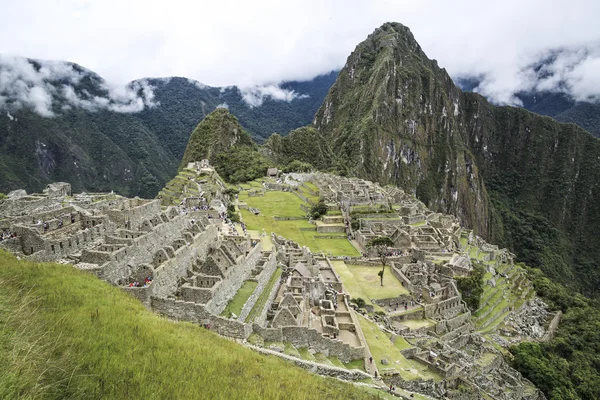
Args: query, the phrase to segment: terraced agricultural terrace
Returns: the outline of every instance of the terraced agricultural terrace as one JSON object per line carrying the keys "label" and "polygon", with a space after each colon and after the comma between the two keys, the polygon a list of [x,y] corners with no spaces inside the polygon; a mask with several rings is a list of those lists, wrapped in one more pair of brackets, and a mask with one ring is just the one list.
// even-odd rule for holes
{"label": "terraced agricultural terrace", "polygon": [[[17,236],[1,242],[0,247],[29,260],[68,263],[130,293],[149,309],[175,320],[187,321],[232,339],[256,351],[286,360],[318,374],[356,382],[381,395],[393,384],[397,396],[420,398],[445,398],[467,393],[490,399],[540,399],[544,396],[505,361],[506,347],[524,340],[548,340],[558,320],[536,296],[522,267],[514,263],[514,255],[486,242],[461,227],[456,218],[429,211],[422,203],[395,187],[383,187],[368,181],[319,173],[279,174],[239,185],[226,185],[206,160],[189,164],[162,190],[156,200],[128,199],[112,194],[71,194],[69,184],[55,184],[41,194],[12,193],[0,206],[3,225]],[[470,310],[457,287],[457,278],[471,276],[478,265],[485,269],[478,309]],[[328,213],[313,221],[311,210],[323,198]],[[393,244],[381,250],[371,246],[372,239],[387,237]]]}

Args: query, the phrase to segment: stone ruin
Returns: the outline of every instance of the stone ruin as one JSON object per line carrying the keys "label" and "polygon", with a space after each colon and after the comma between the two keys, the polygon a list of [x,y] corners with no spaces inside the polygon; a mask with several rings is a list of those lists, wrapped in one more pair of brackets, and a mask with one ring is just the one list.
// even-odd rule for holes
{"label": "stone ruin", "polygon": [[[41,194],[27,195],[24,191],[14,192],[0,204],[0,229],[12,234],[0,242],[0,246],[23,258],[71,264],[121,288],[150,308],[168,317],[195,322],[228,337],[246,341],[253,333],[267,342],[279,342],[337,357],[342,363],[361,359],[367,368],[370,352],[355,313],[362,311],[353,304],[329,257],[272,234],[273,249],[265,251],[260,243],[221,217],[230,199],[225,193],[225,185],[206,162],[189,164],[168,191],[164,190],[157,200],[130,199],[111,193],[85,193],[72,195],[68,184],[51,184]],[[318,174],[286,174],[279,178],[284,184],[264,186],[263,190],[292,190],[308,180],[314,183],[331,208],[341,212],[322,219],[319,232],[344,232],[364,254],[361,258],[344,257],[347,263],[380,266],[377,254],[367,247],[370,239],[388,235],[395,244],[389,249],[388,264],[392,273],[408,291],[408,295],[375,301],[385,312],[370,316],[386,333],[404,337],[413,346],[401,351],[405,357],[425,365],[444,381],[404,380],[393,369],[375,369],[385,382],[434,397],[450,396],[460,386],[494,399],[540,399],[544,396],[506,363],[497,345],[505,347],[523,340],[549,340],[560,320],[560,315],[550,315],[545,304],[536,298],[510,252],[488,244],[459,225],[456,218],[429,211],[423,204],[397,188],[382,187],[369,181]],[[485,265],[489,293],[478,310],[469,310],[457,288],[456,279],[472,274],[475,263]],[[238,315],[222,315],[243,284],[251,280],[257,285]],[[349,372],[319,365],[318,369],[328,375],[347,377]],[[363,379],[369,375],[356,371],[350,379]],[[198,185],[198,191],[182,188],[181,183]]]}

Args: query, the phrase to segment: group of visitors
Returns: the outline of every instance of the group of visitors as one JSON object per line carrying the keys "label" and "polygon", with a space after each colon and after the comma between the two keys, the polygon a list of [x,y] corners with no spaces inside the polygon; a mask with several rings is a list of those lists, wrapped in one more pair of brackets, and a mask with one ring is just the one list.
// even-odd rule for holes
{"label": "group of visitors", "polygon": [[129,283],[129,287],[146,287],[150,285],[153,279],[153,277],[151,276],[144,278],[144,281],[143,285],[141,282],[136,281]]}
{"label": "group of visitors", "polygon": [[0,241],[7,240],[11,238],[16,238],[17,236],[17,234],[12,232],[8,229],[5,229],[0,236]]}
{"label": "group of visitors", "polygon": [[[62,228],[64,224],[63,222],[63,218],[69,218],[69,216],[71,220],[71,224],[75,223],[75,215],[73,214],[64,214],[57,217],[57,223],[58,229]],[[38,226],[42,226],[44,233],[48,231],[50,227],[49,223],[46,221],[38,220],[37,223]]]}

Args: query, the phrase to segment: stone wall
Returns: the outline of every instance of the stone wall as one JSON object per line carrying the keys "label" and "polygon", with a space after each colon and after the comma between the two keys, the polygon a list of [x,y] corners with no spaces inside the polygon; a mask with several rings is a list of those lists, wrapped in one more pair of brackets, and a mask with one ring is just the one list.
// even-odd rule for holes
{"label": "stone wall", "polygon": [[324,225],[318,224],[317,227],[317,232],[322,233],[344,233],[345,231],[345,226],[343,225]]}
{"label": "stone wall", "polygon": [[283,342],[283,336],[281,328],[264,328],[260,325],[255,323],[253,326],[253,332],[257,334],[262,337],[265,341],[278,342]]}
{"label": "stone wall", "polygon": [[232,320],[214,315],[209,312],[204,305],[172,299],[164,299],[152,297],[151,302],[152,308],[159,313],[178,320],[182,320],[202,324],[210,324],[210,330],[216,331],[219,335],[240,339],[246,339],[252,332],[252,327],[239,321]]}
{"label": "stone wall", "polygon": [[[36,261],[53,261],[67,256],[80,250],[84,253],[87,248],[94,246],[103,239],[104,235],[112,231],[108,223],[103,223],[86,229],[78,231],[70,236],[59,239],[48,239],[41,236],[22,236],[23,241],[22,243],[25,254],[32,254],[29,252],[33,249],[32,259]],[[33,243],[41,244],[43,248],[35,250]]]}
{"label": "stone wall", "polygon": [[184,246],[178,249],[175,253],[175,257],[169,259],[160,265],[154,272],[153,287],[152,295],[158,297],[166,297],[174,294],[177,290],[180,278],[187,276],[188,271],[194,262],[199,259],[204,260],[208,251],[209,246],[217,240],[217,226],[209,225],[206,230],[195,235],[193,243]]}
{"label": "stone wall", "polygon": [[353,381],[357,380],[370,379],[373,378],[365,372],[355,369],[350,370],[326,365],[304,360],[281,353],[272,350],[266,349],[251,345],[246,345],[259,353],[270,355],[275,355],[293,363],[298,366],[308,370],[319,375],[337,378],[340,379]]}
{"label": "stone wall", "polygon": [[546,332],[542,339],[543,341],[547,341],[551,340],[554,336],[555,334],[563,314],[562,311],[558,311],[554,316],[551,322],[548,327]]}
{"label": "stone wall", "polygon": [[[131,204],[125,205],[125,209],[121,210],[115,209],[108,209],[106,212],[112,222],[116,223],[119,227],[131,229],[135,230],[141,228],[144,221],[151,219],[161,214],[160,201],[159,199],[150,201],[137,205],[135,204],[143,202],[143,200],[137,199],[131,199]],[[129,208],[127,207],[133,204],[133,207]]]}
{"label": "stone wall", "polygon": [[146,306],[150,306],[151,284],[150,286],[142,287],[122,287],[123,290],[139,300]]}
{"label": "stone wall", "polygon": [[0,214],[7,216],[16,215],[21,215],[29,213],[38,208],[51,206],[56,203],[56,199],[52,199],[47,197],[42,197],[26,196],[14,199],[6,199],[0,203]]}
{"label": "stone wall", "polygon": [[282,327],[282,339],[291,343],[296,347],[308,347],[325,354],[325,355],[336,356],[343,362],[350,362],[350,361],[363,358],[364,352],[363,347],[355,348],[337,339],[331,339],[324,336],[315,329],[303,327]]}
{"label": "stone wall", "polygon": [[275,253],[271,253],[267,261],[263,266],[263,271],[261,272],[256,280],[257,282],[257,286],[251,296],[247,300],[242,309],[238,320],[244,321],[247,317],[259,298],[269,281],[271,277],[275,271],[277,266],[276,257]]}
{"label": "stone wall", "polygon": [[230,299],[235,295],[242,285],[245,280],[251,275],[251,272],[262,255],[261,250],[261,243],[256,244],[240,263],[231,268],[229,273],[223,280],[219,286],[219,290],[215,290],[213,298],[206,306],[209,311],[216,315],[219,315],[227,305]]}
{"label": "stone wall", "polygon": [[[134,238],[130,246],[110,254],[110,263],[102,269],[99,276],[104,279],[114,283],[128,279],[131,272],[128,265],[153,264],[154,260],[154,255],[158,250],[170,245],[177,239],[182,237],[189,222],[182,216],[177,216],[168,222],[158,224],[145,234]],[[193,244],[187,246],[189,251],[191,247],[197,247],[191,252],[202,255],[206,253],[208,243],[217,239],[217,228],[210,225],[203,233],[203,236],[194,235]],[[82,262],[100,264],[106,261],[106,256],[97,251],[97,250],[82,252]],[[188,254],[179,252],[176,257],[189,259]],[[164,296],[159,293],[153,292],[155,296]],[[162,267],[157,265],[156,271]]]}
{"label": "stone wall", "polygon": [[411,280],[402,273],[400,269],[400,263],[393,262],[391,267],[391,271],[394,276],[402,283],[404,287],[408,289],[411,294],[415,295],[420,294],[420,289],[416,286],[412,284]]}
{"label": "stone wall", "polygon": [[[182,299],[185,301],[188,301],[201,304],[205,304],[210,301],[213,295],[213,291],[212,288],[205,288],[189,286],[191,285],[187,283],[182,285],[180,289]],[[214,285],[218,288],[218,283]]]}
{"label": "stone wall", "polygon": [[279,281],[274,284],[269,295],[264,307],[259,316],[254,319],[254,324],[260,326],[264,326],[267,319],[268,312],[271,306],[271,304],[274,300],[276,296],[281,285],[281,278]]}
{"label": "stone wall", "polygon": [[463,325],[471,321],[471,315],[470,311],[460,315],[454,318],[439,321],[436,326],[435,331],[438,334],[443,334],[450,331],[454,330]]}
{"label": "stone wall", "polygon": [[460,297],[456,296],[436,303],[430,304],[425,304],[425,315],[427,318],[440,317],[448,319],[453,317],[462,312],[464,306]]}

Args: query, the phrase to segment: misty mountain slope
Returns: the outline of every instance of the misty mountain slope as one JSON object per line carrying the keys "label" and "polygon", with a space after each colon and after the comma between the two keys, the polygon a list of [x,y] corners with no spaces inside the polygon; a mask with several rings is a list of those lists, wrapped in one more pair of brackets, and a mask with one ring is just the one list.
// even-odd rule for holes
{"label": "misty mountain slope", "polygon": [[55,181],[66,181],[71,183],[75,191],[107,191],[114,190],[121,193],[149,196],[158,191],[177,164],[177,160],[163,148],[151,131],[133,115],[105,111],[93,112],[74,110],[54,118],[45,118],[27,110],[18,110],[8,114],[0,114],[0,190],[7,191],[17,188],[24,188],[30,192],[39,191],[45,184]]}
{"label": "misty mountain slope", "polygon": [[286,134],[292,130],[310,123],[337,76],[337,70],[305,82],[285,82],[279,85],[279,88],[295,95],[290,101],[277,100],[272,97],[262,88],[241,89],[235,86],[221,88],[206,86],[184,78],[152,79],[147,80],[153,88],[156,101],[160,103],[159,107],[143,110],[139,115],[142,120],[153,128],[177,158],[182,156],[191,132],[199,121],[219,106],[226,106],[239,120],[257,142],[262,143],[273,133]]}
{"label": "misty mountain slope", "polygon": [[[577,101],[567,94],[559,91],[522,91],[514,95],[520,101],[523,108],[535,113],[552,117],[560,122],[573,123],[586,130],[596,137],[600,137],[600,102],[595,102]],[[472,78],[468,79],[460,79],[456,82],[464,91],[473,91],[477,89],[480,83],[479,79]]]}
{"label": "misty mountain slope", "polygon": [[[597,296],[600,285],[600,236],[596,233],[600,227],[600,141],[576,125],[566,124],[515,107],[495,107],[478,94],[461,92],[445,71],[425,55],[408,29],[400,24],[386,23],[355,48],[316,115],[314,124],[346,173],[381,182],[396,184],[415,194],[433,210],[455,214],[466,224],[495,243],[507,246],[529,264],[541,268],[552,278]],[[305,161],[301,153],[285,155]]]}
{"label": "misty mountain slope", "polygon": [[284,134],[298,127],[309,124],[337,73],[333,72],[306,82],[286,82],[279,86],[261,87],[241,90],[237,87],[213,88],[185,78],[147,79],[132,82],[124,87],[110,87],[100,76],[76,64],[61,62],[32,60],[0,56],[0,72],[2,76],[0,87],[0,193],[24,187],[29,192],[40,191],[46,184],[55,181],[71,182],[75,191],[115,191],[128,196],[154,197],[163,185],[175,175],[192,131],[201,120],[218,106],[225,105],[240,115],[240,123],[260,142],[274,131]]}

